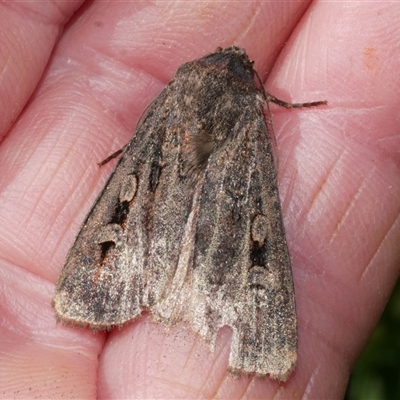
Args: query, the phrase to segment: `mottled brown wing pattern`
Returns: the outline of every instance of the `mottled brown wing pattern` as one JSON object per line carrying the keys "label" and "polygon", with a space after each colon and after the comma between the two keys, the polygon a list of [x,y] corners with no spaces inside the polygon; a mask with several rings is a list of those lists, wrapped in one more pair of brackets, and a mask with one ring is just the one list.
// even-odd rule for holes
{"label": "mottled brown wing pattern", "polygon": [[[164,190],[165,200],[169,201],[179,189],[165,192],[165,186],[169,186],[162,178],[167,170],[177,170],[177,161],[172,159],[174,155],[164,148],[172,145],[168,142],[169,136],[182,137],[174,127],[180,125],[179,116],[174,110],[179,110],[169,93],[174,90],[172,82],[148,109],[132,140],[125,150],[116,168],[86,219],[76,240],[68,255],[67,259],[58,281],[53,301],[58,317],[65,322],[83,326],[89,325],[92,329],[108,329],[114,325],[121,325],[139,315],[143,309],[149,308],[159,297],[168,281],[165,277],[172,274],[175,261],[179,255],[179,233],[184,225],[190,208],[190,190],[185,191],[182,185],[180,204],[170,208],[175,212],[173,226],[164,226],[165,232],[158,235],[170,235],[168,250],[157,256],[157,246],[164,242],[154,243],[155,231],[163,229],[156,224],[164,212],[164,208],[159,206],[160,198],[160,191]],[[156,262],[150,262],[149,254],[152,250]]]}
{"label": "mottled brown wing pattern", "polygon": [[[210,157],[199,199],[200,207],[196,220],[196,245],[194,249],[194,282],[192,294],[193,313],[191,322],[195,330],[212,342],[220,326],[229,325],[233,331],[230,359],[231,371],[244,371],[263,375],[268,374],[277,379],[286,380],[296,363],[297,329],[292,277],[289,257],[285,240],[273,158],[259,98],[249,97],[250,106],[243,110],[232,133],[234,138]],[[218,168],[219,174],[212,173]]]}
{"label": "mottled brown wing pattern", "polygon": [[275,379],[286,380],[295,365],[297,333],[292,276],[282,221],[275,168],[263,110],[266,95],[256,86],[252,64],[243,49],[230,47],[181,66],[175,77],[147,110],[115,170],[85,221],[61,272],[53,302],[59,319],[67,323],[99,329],[108,329],[134,319],[144,310],[148,310],[155,319],[167,326],[185,320],[213,347],[219,327],[226,325],[233,329],[233,337],[229,364],[232,371],[263,375],[269,374]]}

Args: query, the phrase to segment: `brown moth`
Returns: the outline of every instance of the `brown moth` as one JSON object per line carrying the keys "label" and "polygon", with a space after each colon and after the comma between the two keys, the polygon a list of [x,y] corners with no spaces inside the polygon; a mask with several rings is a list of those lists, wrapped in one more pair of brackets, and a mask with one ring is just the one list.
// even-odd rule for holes
{"label": "brown moth", "polygon": [[83,224],[58,279],[53,303],[58,319],[68,324],[100,330],[108,330],[115,326],[119,327],[136,318],[146,309],[156,321],[168,326],[185,321],[213,347],[219,327],[228,325],[233,331],[228,370],[238,373],[267,375],[285,382],[297,363],[297,328],[294,293],[290,262],[283,226],[276,174],[271,145],[271,127],[267,128],[263,109],[270,100],[286,107],[312,106],[326,103],[319,102],[296,105],[283,102],[265,92],[252,63],[243,49],[230,47],[182,65],[172,80],[146,111],[109,180]]}

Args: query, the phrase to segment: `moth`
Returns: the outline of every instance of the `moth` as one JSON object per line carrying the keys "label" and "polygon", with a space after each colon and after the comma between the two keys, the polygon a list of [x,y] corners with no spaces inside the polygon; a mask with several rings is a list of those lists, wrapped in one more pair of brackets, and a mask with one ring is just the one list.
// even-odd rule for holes
{"label": "moth", "polygon": [[140,121],[133,137],[124,149],[118,164],[85,220],[67,258],[58,280],[52,304],[59,320],[67,324],[99,330],[108,330],[138,318],[143,310],[148,311],[154,320],[168,326],[186,321],[213,349],[219,327],[229,326],[233,332],[228,369],[235,373],[266,375],[285,382],[297,363],[297,330],[294,291],[289,255],[285,238],[271,139],[272,132],[266,123],[264,109],[270,100],[287,107],[320,105],[325,101],[295,105],[283,102],[265,92],[251,61],[243,49],[232,46],[215,52],[181,66],[173,79],[147,109]]}

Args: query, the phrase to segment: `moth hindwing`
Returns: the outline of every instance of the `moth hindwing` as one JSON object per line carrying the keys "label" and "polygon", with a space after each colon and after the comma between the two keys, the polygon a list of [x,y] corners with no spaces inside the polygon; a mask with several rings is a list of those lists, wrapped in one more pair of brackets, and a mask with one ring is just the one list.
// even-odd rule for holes
{"label": "moth hindwing", "polygon": [[290,262],[283,226],[276,174],[269,135],[263,111],[266,95],[255,80],[255,71],[244,50],[236,47],[229,47],[183,65],[178,70],[174,78],[154,101],[143,116],[132,139],[125,149],[113,173],[86,219],[70,251],[57,283],[53,303],[58,319],[66,323],[98,330],[106,330],[137,318],[143,310],[148,310],[155,320],[166,325],[186,321],[213,347],[219,327],[228,325],[233,331],[229,367],[234,372],[269,376],[284,382],[296,365],[297,328],[294,294]]}

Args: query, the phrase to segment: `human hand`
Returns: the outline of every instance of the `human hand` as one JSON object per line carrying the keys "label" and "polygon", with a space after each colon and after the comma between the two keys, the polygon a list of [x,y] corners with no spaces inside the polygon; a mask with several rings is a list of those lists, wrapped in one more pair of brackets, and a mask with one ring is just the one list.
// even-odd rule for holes
{"label": "human hand", "polygon": [[[375,324],[398,276],[400,227],[398,222],[400,190],[397,109],[399,81],[399,60],[392,55],[397,30],[389,31],[388,22],[400,8],[381,4],[363,4],[317,3],[306,11],[307,3],[130,3],[88,3],[73,14],[79,3],[3,3],[2,8],[3,43],[1,92],[3,100],[1,124],[0,171],[1,246],[0,283],[2,330],[0,379],[3,397],[162,398],[270,398],[279,391],[284,398],[341,398],[351,369]],[[268,75],[265,89],[282,99],[295,102],[328,100],[328,107],[299,110],[272,109],[279,156],[279,177],[283,212],[294,278],[299,331],[298,368],[284,385],[268,379],[233,378],[226,372],[231,332],[223,327],[214,353],[183,323],[168,330],[145,317],[107,335],[56,324],[50,303],[56,279],[79,227],[112,169],[112,162],[99,170],[96,164],[128,141],[142,112],[164,87],[179,65],[231,44],[245,48],[262,78]],[[64,32],[57,38],[58,30],[72,14]]]}

